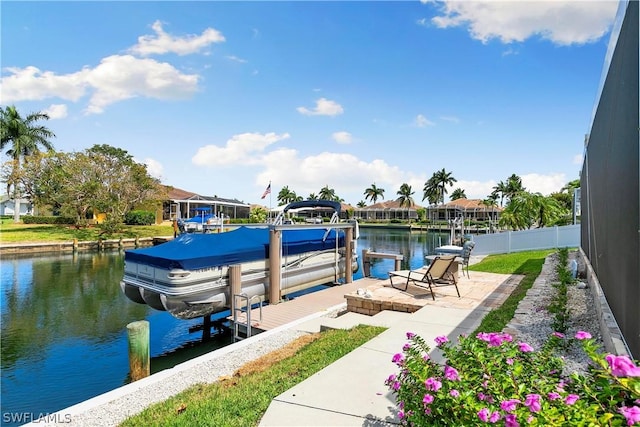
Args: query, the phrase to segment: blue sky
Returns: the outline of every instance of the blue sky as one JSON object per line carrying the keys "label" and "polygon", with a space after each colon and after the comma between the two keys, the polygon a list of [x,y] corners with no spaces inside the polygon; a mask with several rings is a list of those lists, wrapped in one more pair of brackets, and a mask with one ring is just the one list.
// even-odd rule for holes
{"label": "blue sky", "polygon": [[166,184],[198,193],[270,205],[260,197],[270,181],[274,198],[285,184],[303,198],[327,185],[349,204],[364,200],[364,190],[374,183],[385,190],[385,200],[395,199],[401,183],[411,184],[416,202],[421,203],[424,183],[435,171],[444,168],[459,181],[448,192],[460,186],[470,198],[486,198],[495,184],[514,173],[522,177],[527,190],[549,194],[579,176],[585,135],[589,129],[617,4],[613,1],[458,1],[350,2],[22,2],[4,1],[1,6],[1,105],[15,105],[24,114],[35,111],[49,112],[51,119],[45,124],[57,134],[53,142],[57,151],[79,151],[100,143],[125,149]]}

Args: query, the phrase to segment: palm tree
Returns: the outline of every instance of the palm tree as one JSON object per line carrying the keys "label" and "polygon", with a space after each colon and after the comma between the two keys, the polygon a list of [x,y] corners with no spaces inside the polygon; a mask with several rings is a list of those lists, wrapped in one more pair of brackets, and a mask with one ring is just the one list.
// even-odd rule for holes
{"label": "palm tree", "polygon": [[313,201],[318,200],[318,196],[314,193],[310,193],[308,197],[307,196],[307,200]]}
{"label": "palm tree", "polygon": [[[6,154],[11,157],[13,161],[12,170],[12,175],[19,175],[22,162],[29,156],[40,151],[40,145],[48,151],[53,151],[53,146],[49,140],[56,135],[49,129],[43,126],[37,125],[36,122],[50,119],[47,114],[39,112],[29,114],[26,118],[22,118],[15,106],[9,106],[5,108],[0,108],[0,150],[7,148]],[[20,190],[17,183],[13,183],[14,213],[14,222],[20,222]]]}
{"label": "palm tree", "polygon": [[504,195],[509,201],[517,194],[526,190],[523,186],[521,177],[513,173],[507,180]]}
{"label": "palm tree", "polygon": [[384,199],[384,192],[385,190],[381,188],[378,188],[374,182],[371,186],[364,191],[365,199],[365,200],[369,199],[373,205],[374,204],[376,203],[379,197],[383,199]]}
{"label": "palm tree", "polygon": [[424,184],[423,191],[423,202],[426,198],[431,206],[437,204],[440,199],[440,190],[438,185],[435,179],[435,176],[433,176]]}
{"label": "palm tree", "polygon": [[451,200],[466,199],[467,197],[464,190],[460,188],[456,188],[452,193],[450,198]]}
{"label": "palm tree", "polygon": [[424,192],[424,198],[428,198],[431,204],[432,202],[432,197],[435,197],[435,201],[436,205],[440,200],[444,205],[444,195],[447,194],[446,186],[453,186],[453,183],[458,181],[453,177],[451,172],[447,172],[444,168],[442,170],[435,172],[431,178],[425,183]]}
{"label": "palm tree", "polygon": [[399,207],[405,207],[403,206],[409,207],[413,206],[415,203],[412,197],[414,193],[411,186],[404,182],[397,193],[399,197],[395,200],[399,202]]}
{"label": "palm tree", "polygon": [[366,202],[362,200],[358,202],[357,205],[358,208],[362,208],[366,207]]}
{"label": "palm tree", "polygon": [[[495,212],[493,208],[497,206],[497,199],[496,197],[493,193],[490,195],[485,199],[481,201],[481,203],[485,208],[487,210],[491,210],[491,212]],[[490,218],[491,220],[491,216],[489,216]]]}
{"label": "palm tree", "polygon": [[525,191],[521,191],[516,194],[512,198],[501,216],[500,222],[513,228],[522,229],[527,229],[534,226],[541,227],[549,226],[553,224],[562,217],[563,210],[556,200],[552,197],[546,197],[539,193],[532,193]]}
{"label": "palm tree", "polygon": [[341,199],[336,196],[335,191],[335,190],[328,187],[328,185],[325,185],[324,187],[320,189],[319,194],[319,199],[324,200],[338,201]]}
{"label": "palm tree", "polygon": [[298,197],[295,192],[289,189],[288,186],[284,186],[280,191],[278,194],[277,199],[280,205],[290,203],[295,201],[299,198]]}
{"label": "palm tree", "polygon": [[493,190],[491,194],[491,197],[496,200],[500,197],[500,207],[502,207],[505,194],[507,190],[507,188],[506,184],[502,181],[500,181],[497,185],[493,187]]}

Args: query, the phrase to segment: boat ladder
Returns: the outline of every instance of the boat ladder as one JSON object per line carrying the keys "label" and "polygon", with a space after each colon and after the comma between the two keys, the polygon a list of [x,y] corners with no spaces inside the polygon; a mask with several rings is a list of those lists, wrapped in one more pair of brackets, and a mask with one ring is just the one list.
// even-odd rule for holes
{"label": "boat ladder", "polygon": [[[234,294],[234,304],[233,317],[234,333],[233,337],[235,342],[252,336],[251,316],[253,300],[257,298],[259,306],[259,321],[262,322],[262,298],[258,295],[254,295],[250,299],[246,293]],[[241,336],[240,332],[242,326],[246,329],[246,336]],[[241,303],[237,303],[239,299]]]}

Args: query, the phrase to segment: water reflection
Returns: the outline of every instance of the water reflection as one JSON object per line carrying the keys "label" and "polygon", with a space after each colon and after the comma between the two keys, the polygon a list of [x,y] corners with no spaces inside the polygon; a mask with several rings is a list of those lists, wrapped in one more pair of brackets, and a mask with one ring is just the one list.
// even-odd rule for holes
{"label": "water reflection", "polygon": [[[389,229],[365,229],[358,241],[358,250],[367,249],[373,252],[392,253],[398,253],[403,255],[403,259],[401,262],[401,269],[415,269],[424,265],[425,261],[425,256],[433,254],[435,248],[448,243],[449,234],[420,231],[412,231]],[[382,278],[388,278],[388,271],[393,270],[394,266],[394,261],[389,259],[372,259],[371,270],[372,276]]]}
{"label": "water reflection", "polygon": [[[42,360],[50,346],[67,340],[82,339],[95,344],[108,341],[111,334],[120,334],[128,323],[145,317],[148,308],[139,305],[125,304],[118,285],[123,270],[122,255],[110,253],[92,253],[73,256],[56,256],[6,259],[2,259],[2,335],[1,339],[2,351],[1,360],[3,372],[13,368],[17,360],[30,361]],[[38,345],[39,351],[33,351],[34,342]]]}
{"label": "water reflection", "polygon": [[128,361],[126,325],[133,321],[144,319],[150,321],[152,372],[168,368],[196,356],[228,344],[229,337],[220,337],[200,346],[200,333],[189,334],[189,328],[200,321],[181,321],[169,315],[129,301],[121,292],[119,284],[123,271],[123,254],[117,252],[87,253],[24,257],[3,256],[0,264],[1,296],[1,397],[3,414],[27,412],[35,414],[53,412],[123,385],[128,381]]}

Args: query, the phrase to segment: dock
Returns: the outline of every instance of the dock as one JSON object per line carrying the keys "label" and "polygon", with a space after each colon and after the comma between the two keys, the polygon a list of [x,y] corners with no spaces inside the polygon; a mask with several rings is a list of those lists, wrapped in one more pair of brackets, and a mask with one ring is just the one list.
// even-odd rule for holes
{"label": "dock", "polygon": [[471,278],[459,274],[458,287],[461,295],[459,299],[453,286],[434,288],[435,300],[432,300],[429,290],[411,285],[404,291],[391,287],[390,280],[367,277],[355,280],[351,283],[333,286],[329,288],[297,297],[291,300],[272,305],[262,306],[262,320],[259,319],[258,308],[253,308],[251,324],[253,328],[267,331],[324,311],[329,314],[333,311],[352,312],[371,316],[386,310],[407,313],[413,313],[428,305],[439,307],[466,309],[483,308],[489,310],[499,307],[508,297],[523,277],[516,275],[507,276],[498,274],[471,271]]}

